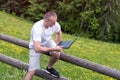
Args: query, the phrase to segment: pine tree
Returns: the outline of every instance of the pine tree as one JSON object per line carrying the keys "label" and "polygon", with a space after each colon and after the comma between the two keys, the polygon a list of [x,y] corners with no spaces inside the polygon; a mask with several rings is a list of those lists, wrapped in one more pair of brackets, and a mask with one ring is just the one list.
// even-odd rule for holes
{"label": "pine tree", "polygon": [[120,3],[119,5],[120,1],[120,0],[108,0],[106,3],[106,5],[104,5],[105,1],[103,0],[102,3],[104,7],[105,11],[103,15],[99,18],[100,26],[98,33],[98,34],[97,38],[100,39],[107,41],[120,42],[120,19],[119,21],[120,17]]}

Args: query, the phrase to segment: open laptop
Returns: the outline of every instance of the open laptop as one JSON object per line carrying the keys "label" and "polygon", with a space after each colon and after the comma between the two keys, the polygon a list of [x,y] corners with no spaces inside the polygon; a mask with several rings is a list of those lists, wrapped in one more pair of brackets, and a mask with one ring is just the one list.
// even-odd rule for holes
{"label": "open laptop", "polygon": [[70,48],[73,43],[77,40],[77,36],[74,40],[70,41],[62,41],[57,45],[59,46],[63,46],[64,49],[66,49]]}

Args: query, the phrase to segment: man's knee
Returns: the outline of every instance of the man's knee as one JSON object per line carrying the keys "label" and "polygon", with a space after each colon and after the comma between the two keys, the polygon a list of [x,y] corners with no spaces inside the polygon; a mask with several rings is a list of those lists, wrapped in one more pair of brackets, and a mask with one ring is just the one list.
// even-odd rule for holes
{"label": "man's knee", "polygon": [[34,70],[30,71],[29,70],[27,74],[30,76],[34,76],[34,75],[36,71]]}
{"label": "man's knee", "polygon": [[24,79],[25,80],[31,80],[34,75],[36,71],[32,70],[34,71],[28,71]]}
{"label": "man's knee", "polygon": [[58,59],[60,58],[60,56],[61,52],[55,52],[57,51],[53,52],[52,51],[52,56],[53,56]]}

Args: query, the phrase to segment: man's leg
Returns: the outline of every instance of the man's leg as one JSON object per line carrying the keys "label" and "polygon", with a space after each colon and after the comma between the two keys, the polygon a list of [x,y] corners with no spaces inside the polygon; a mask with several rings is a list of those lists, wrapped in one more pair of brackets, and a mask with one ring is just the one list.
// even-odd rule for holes
{"label": "man's leg", "polygon": [[[48,68],[52,68],[53,66],[59,58],[60,56],[60,52],[55,51],[51,51],[53,52],[50,52],[50,56],[51,54],[50,59],[48,64]],[[53,48],[57,46],[54,40],[49,40],[46,45],[46,47],[52,47]]]}
{"label": "man's leg", "polygon": [[[58,77],[60,76],[58,71],[56,71],[53,67],[53,66],[59,58],[60,57],[60,53],[62,52],[53,51],[51,53],[50,51],[50,56],[51,54],[50,59],[48,65],[46,69],[48,73],[52,74],[53,76]],[[53,48],[57,46],[55,42],[53,41],[55,40],[52,40],[48,41],[48,42],[46,46],[47,47],[52,47]]]}
{"label": "man's leg", "polygon": [[39,65],[40,61],[39,63],[40,56],[41,54],[40,53],[36,53],[33,48],[32,50],[31,48],[30,53],[29,66],[29,68],[27,73],[24,79],[25,80],[31,80],[35,73],[37,69],[40,69],[40,63]]}
{"label": "man's leg", "polygon": [[33,75],[34,77],[35,71],[35,70],[31,71],[28,71],[24,79],[25,80],[32,80]]}
{"label": "man's leg", "polygon": [[48,65],[48,69],[52,68],[55,63],[56,63],[60,56],[60,52],[57,52],[55,51],[51,53],[51,55]]}
{"label": "man's leg", "polygon": [[53,66],[59,58],[60,56],[60,52],[54,52],[56,53],[52,53],[50,58],[49,63],[46,69],[48,73],[49,73],[55,77],[58,77],[59,79],[60,76],[58,71],[53,68]]}

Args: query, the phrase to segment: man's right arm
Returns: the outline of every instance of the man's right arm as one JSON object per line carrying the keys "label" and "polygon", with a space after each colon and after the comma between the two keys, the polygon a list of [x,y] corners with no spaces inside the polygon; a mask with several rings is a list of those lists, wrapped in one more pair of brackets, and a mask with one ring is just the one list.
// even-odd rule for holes
{"label": "man's right arm", "polygon": [[44,53],[52,51],[59,51],[60,52],[63,48],[59,46],[58,46],[55,48],[49,48],[41,46],[39,41],[34,41],[34,48],[37,53]]}

